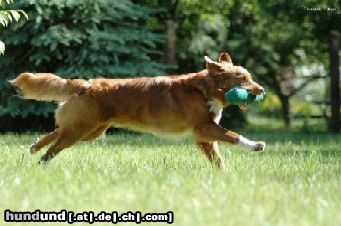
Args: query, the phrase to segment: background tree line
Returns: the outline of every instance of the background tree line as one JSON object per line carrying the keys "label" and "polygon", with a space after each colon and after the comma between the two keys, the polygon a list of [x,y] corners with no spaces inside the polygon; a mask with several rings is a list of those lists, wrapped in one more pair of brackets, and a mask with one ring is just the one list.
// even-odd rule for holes
{"label": "background tree line", "polygon": [[[328,92],[311,92],[312,99],[329,99],[330,94],[333,98],[331,129],[337,132],[340,128],[339,60],[338,55],[340,38],[341,10],[338,1],[319,0],[315,1],[272,1],[210,0],[206,1],[192,0],[142,0],[122,1],[92,0],[80,1],[70,0],[66,1],[54,0],[19,0],[10,6],[14,9],[22,9],[30,16],[1,29],[0,38],[6,45],[6,54],[0,57],[0,124],[3,128],[15,130],[21,122],[25,124],[38,117],[50,117],[56,105],[32,101],[24,101],[17,97],[7,81],[23,71],[52,72],[67,78],[87,78],[96,76],[109,77],[136,76],[146,75],[151,76],[169,73],[180,73],[198,71],[204,67],[203,56],[208,55],[213,58],[223,51],[231,53],[234,62],[247,68],[261,84],[265,85],[272,94],[261,106],[261,111],[269,113],[277,102],[280,112],[273,111],[275,116],[280,114],[286,126],[290,127],[293,97],[299,96],[301,91],[311,84],[316,84],[322,78],[330,77],[331,81],[327,87]],[[229,118],[233,117],[245,121],[243,114],[239,109],[231,107],[225,111],[225,126],[231,126]]]}

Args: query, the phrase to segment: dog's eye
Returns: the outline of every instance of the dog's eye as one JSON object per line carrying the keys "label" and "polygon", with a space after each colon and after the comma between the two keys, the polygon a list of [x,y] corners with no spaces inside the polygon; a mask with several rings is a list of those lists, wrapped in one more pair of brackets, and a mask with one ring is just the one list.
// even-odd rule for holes
{"label": "dog's eye", "polygon": [[243,79],[247,77],[242,73],[238,73],[235,75],[239,78],[243,78]]}
{"label": "dog's eye", "polygon": [[237,73],[236,76],[236,78],[237,76],[239,80],[240,79],[244,81],[246,80],[246,76],[241,73]]}

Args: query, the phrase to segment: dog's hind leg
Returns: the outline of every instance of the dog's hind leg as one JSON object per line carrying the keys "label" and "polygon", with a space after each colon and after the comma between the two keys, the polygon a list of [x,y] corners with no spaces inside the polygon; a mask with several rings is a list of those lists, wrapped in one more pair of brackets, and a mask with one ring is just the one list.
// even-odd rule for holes
{"label": "dog's hind leg", "polygon": [[42,137],[35,142],[34,142],[30,148],[30,153],[33,154],[34,154],[40,150],[40,149],[54,141],[55,141],[59,134],[59,129],[57,128],[52,132]]}
{"label": "dog's hind leg", "polygon": [[197,144],[199,147],[205,154],[211,162],[217,165],[219,169],[226,170],[224,161],[219,151],[217,141],[212,141],[214,142],[197,142]]}
{"label": "dog's hind leg", "polygon": [[83,127],[80,129],[76,129],[76,127],[70,128],[60,128],[60,133],[56,141],[47,151],[41,158],[41,162],[45,162],[51,159],[60,152],[64,149],[69,147],[76,143],[77,141],[81,140],[92,132],[94,128],[95,127]]}
{"label": "dog's hind leg", "polygon": [[88,141],[93,140],[99,137],[107,130],[109,126],[107,125],[103,125],[105,126],[102,126],[98,128],[94,131],[92,132],[88,135],[81,140],[83,141]]}
{"label": "dog's hind leg", "polygon": [[[98,110],[98,108],[94,107],[94,101],[90,97],[82,96],[74,96],[64,104],[57,109],[55,117],[56,119],[56,123],[59,127],[58,137],[57,137],[55,142],[47,151],[41,158],[41,162],[45,162],[51,159],[60,152],[64,149],[70,147],[78,141],[82,140],[97,130],[97,129],[105,124],[100,117]],[[103,128],[103,132],[105,131]]]}

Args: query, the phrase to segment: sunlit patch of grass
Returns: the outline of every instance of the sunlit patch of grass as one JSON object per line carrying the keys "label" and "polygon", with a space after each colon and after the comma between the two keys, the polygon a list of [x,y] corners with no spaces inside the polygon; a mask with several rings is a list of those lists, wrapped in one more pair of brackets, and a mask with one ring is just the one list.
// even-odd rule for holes
{"label": "sunlit patch of grass", "polygon": [[28,211],[39,209],[48,211],[64,209],[78,211],[90,210],[98,212],[102,210],[124,212],[128,211],[161,212],[174,211],[175,216],[174,225],[341,225],[340,204],[341,172],[340,168],[341,152],[341,140],[339,136],[328,134],[305,134],[297,132],[291,134],[284,131],[266,133],[249,131],[245,134],[251,138],[264,140],[268,143],[267,151],[260,153],[251,153],[237,146],[219,145],[229,169],[229,174],[215,170],[195,146],[190,138],[179,140],[160,139],[149,135],[123,134],[109,135],[93,142],[80,143],[62,152],[47,165],[38,165],[37,162],[44,150],[33,157],[28,151],[30,144],[38,135],[1,135],[0,140],[1,149],[0,156],[0,199],[1,213],[5,209]]}

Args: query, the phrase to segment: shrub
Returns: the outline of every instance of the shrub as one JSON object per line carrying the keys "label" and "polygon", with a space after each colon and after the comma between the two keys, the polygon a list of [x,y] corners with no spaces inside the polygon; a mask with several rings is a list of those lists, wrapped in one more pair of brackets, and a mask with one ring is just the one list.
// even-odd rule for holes
{"label": "shrub", "polygon": [[66,1],[52,0],[17,0],[13,7],[23,9],[31,18],[27,21],[21,20],[17,23],[11,24],[9,28],[1,32],[1,38],[6,44],[6,55],[0,58],[0,116],[26,117],[28,114],[46,116],[56,108],[54,104],[22,100],[15,96],[14,90],[10,88],[7,80],[14,78],[17,74],[25,71],[36,72],[52,72],[67,78],[102,76],[106,77],[144,75],[157,75],[163,73],[165,66],[155,61],[161,56],[156,48],[163,39],[162,35],[154,32],[144,25],[154,11],[148,8],[137,5],[128,0],[124,1],[107,1],[103,0],[93,1],[82,1],[70,0]]}

